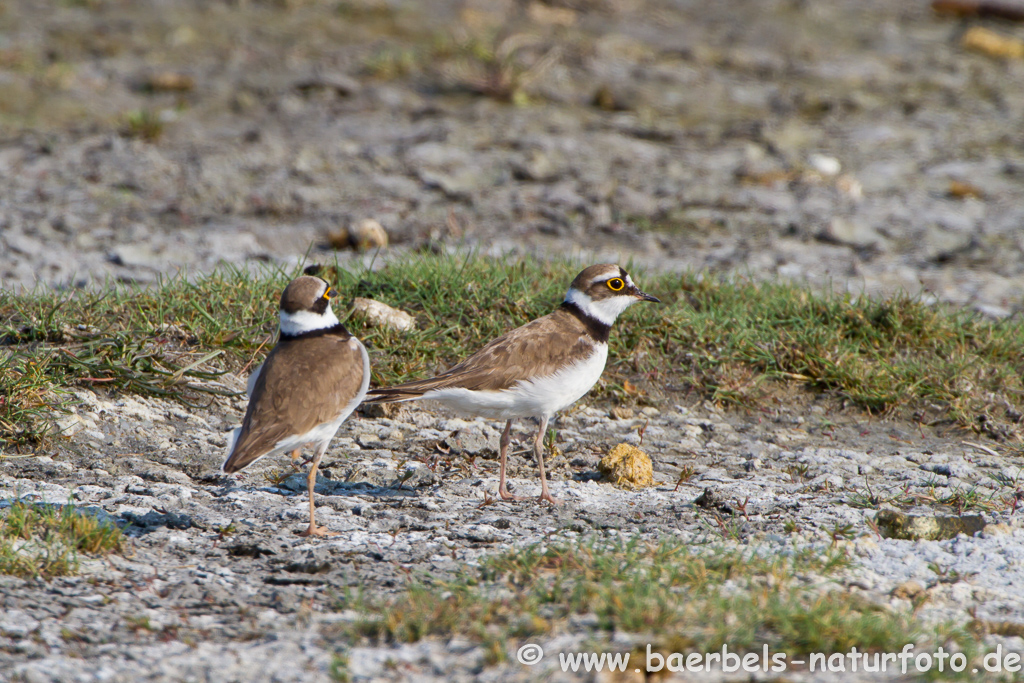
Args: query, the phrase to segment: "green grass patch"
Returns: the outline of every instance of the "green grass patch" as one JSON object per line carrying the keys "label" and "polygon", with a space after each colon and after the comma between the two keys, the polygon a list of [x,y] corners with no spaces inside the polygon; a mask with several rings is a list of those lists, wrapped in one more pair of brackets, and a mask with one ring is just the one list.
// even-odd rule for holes
{"label": "green grass patch", "polygon": [[941,482],[935,482],[925,491],[911,492],[908,485],[891,487],[887,489],[876,491],[867,486],[862,490],[856,489],[844,501],[853,508],[878,509],[884,504],[906,509],[920,504],[934,506],[948,506],[951,512],[961,516],[966,512],[995,512],[1004,510],[1013,511],[1016,498],[1015,492],[1008,495],[976,487],[959,485],[948,487]]}
{"label": "green grass patch", "polygon": [[50,367],[52,355],[13,352],[0,348],[0,439],[15,447],[34,444],[55,433],[55,426],[51,419],[53,412],[61,412],[65,406],[63,391],[66,380],[61,369]]}
{"label": "green grass patch", "polygon": [[23,295],[0,289],[0,370],[0,438],[14,445],[37,444],[54,433],[52,418],[66,407],[68,390],[77,387],[172,398],[194,405],[205,396],[234,394],[216,381],[228,370],[240,370],[247,362],[269,350],[276,321],[277,298],[289,276],[275,271],[255,279],[243,270],[225,269],[192,282],[184,276],[167,279],[148,289],[113,282],[100,290],[60,292],[41,290]]}
{"label": "green grass patch", "polygon": [[[713,401],[750,406],[771,405],[770,398],[794,384],[828,392],[874,413],[915,412],[922,421],[949,421],[1000,436],[1018,432],[1024,389],[1024,328],[1016,321],[993,322],[964,313],[926,305],[918,299],[902,296],[884,300],[832,295],[816,296],[804,288],[789,284],[725,281],[694,274],[640,274],[634,279],[665,302],[662,306],[640,304],[626,313],[612,334],[608,367],[596,395],[628,401],[637,400],[636,384],[654,395],[664,385],[696,390]],[[580,268],[579,263],[419,257],[371,274],[345,274],[342,290],[375,298],[417,314],[421,329],[413,335],[366,329],[361,335],[378,349],[373,360],[378,378],[386,383],[423,376],[457,360],[497,334],[551,310],[561,299],[568,283]]]}
{"label": "green grass patch", "polygon": [[[663,299],[663,305],[639,304],[625,313],[612,335],[608,368],[592,397],[629,403],[658,401],[664,393],[692,392],[720,403],[753,407],[773,405],[775,397],[791,398],[794,385],[828,393],[873,413],[902,414],[928,423],[947,422],[998,437],[1019,436],[1024,390],[1024,330],[1018,320],[995,322],[902,297],[881,300],[812,293],[795,285],[721,280],[697,274],[638,274],[641,287]],[[195,403],[206,394],[230,394],[217,377],[261,360],[273,343],[279,293],[295,272],[223,269],[199,278],[170,277],[147,289],[116,283],[95,291],[0,293],[0,440],[29,445],[52,433],[52,413],[61,409],[62,393],[76,386],[169,397]],[[567,261],[497,260],[482,257],[416,255],[376,271],[331,269],[328,277],[344,295],[334,306],[344,320],[351,296],[371,297],[415,314],[418,329],[405,333],[369,327],[361,317],[348,318],[347,324],[371,349],[375,385],[422,377],[443,370],[504,331],[553,310],[582,264]]]}
{"label": "green grass patch", "polygon": [[525,34],[500,35],[491,31],[448,31],[435,33],[430,39],[423,35],[411,41],[406,37],[374,49],[363,57],[363,70],[368,75],[385,81],[412,77],[440,92],[471,94],[521,106],[529,104],[539,96],[530,92],[532,84],[559,61],[562,52],[545,39]]}
{"label": "green grass patch", "polygon": [[52,578],[77,573],[79,566],[79,553],[99,555],[122,551],[126,541],[118,525],[82,513],[73,506],[32,505],[21,501],[14,501],[10,506],[0,511],[0,573],[24,577]]}
{"label": "green grass patch", "polygon": [[165,125],[157,113],[148,109],[137,109],[124,114],[121,132],[125,137],[143,140],[147,142],[155,142],[162,137]]}
{"label": "green grass patch", "polygon": [[898,651],[907,643],[951,646],[972,654],[977,642],[963,629],[923,626],[910,611],[893,611],[843,590],[827,580],[852,565],[845,549],[790,548],[770,551],[752,546],[696,545],[670,537],[651,543],[634,538],[626,542],[593,538],[583,541],[563,541],[528,546],[484,559],[477,569],[467,569],[448,582],[413,579],[403,593],[388,600],[351,595],[340,606],[361,615],[343,635],[351,641],[412,642],[428,637],[465,636],[484,644],[500,660],[509,640],[579,631],[581,624],[589,624],[589,634],[601,641],[616,632],[649,636],[654,647],[677,652],[710,652],[727,645],[733,651],[759,651],[766,643],[771,651],[799,655],[813,652]]}

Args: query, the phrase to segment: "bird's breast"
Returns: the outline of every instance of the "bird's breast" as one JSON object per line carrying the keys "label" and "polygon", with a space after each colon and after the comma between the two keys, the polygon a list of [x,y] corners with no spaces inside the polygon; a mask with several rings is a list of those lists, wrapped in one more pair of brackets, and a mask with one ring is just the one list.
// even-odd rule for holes
{"label": "bird's breast", "polygon": [[529,381],[520,382],[517,387],[526,398],[546,408],[543,413],[549,415],[567,407],[583,397],[600,379],[606,364],[608,352],[607,344],[595,344],[591,354],[568,365],[552,374]]}

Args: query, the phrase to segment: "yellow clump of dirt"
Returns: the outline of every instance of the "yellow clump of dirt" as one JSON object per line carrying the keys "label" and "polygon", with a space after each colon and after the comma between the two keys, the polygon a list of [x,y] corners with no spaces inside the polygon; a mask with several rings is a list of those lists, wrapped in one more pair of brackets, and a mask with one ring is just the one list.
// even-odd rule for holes
{"label": "yellow clump of dirt", "polygon": [[976,26],[966,31],[961,40],[962,46],[967,49],[985,54],[991,57],[1007,59],[1024,59],[1024,41],[1014,37],[1001,34],[982,27]]}
{"label": "yellow clump of dirt", "polygon": [[601,459],[598,468],[604,477],[615,485],[630,488],[641,488],[653,485],[653,466],[650,457],[640,449],[627,443],[620,443],[611,449],[609,453]]}

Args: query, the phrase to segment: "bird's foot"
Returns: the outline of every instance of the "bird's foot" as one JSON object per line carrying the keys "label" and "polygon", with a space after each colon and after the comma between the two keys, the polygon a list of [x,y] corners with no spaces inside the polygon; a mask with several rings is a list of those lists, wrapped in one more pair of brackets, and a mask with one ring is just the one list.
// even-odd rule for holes
{"label": "bird's foot", "polygon": [[546,501],[552,505],[556,507],[562,504],[561,500],[554,497],[547,491],[543,491],[538,498],[538,502],[542,502]]}
{"label": "bird's foot", "polygon": [[301,450],[297,449],[291,453],[291,465],[295,471],[300,471],[312,462],[314,458],[302,455]]}
{"label": "bird's foot", "polygon": [[500,486],[498,492],[502,500],[519,501],[525,500],[527,497],[514,495],[507,491],[504,486]]}
{"label": "bird's foot", "polygon": [[318,527],[311,523],[307,529],[296,534],[302,537],[308,537],[312,536],[329,537],[339,536],[340,533],[331,531],[324,527]]}
{"label": "bird's foot", "polygon": [[292,463],[293,468],[297,471],[303,471],[306,467],[312,463],[314,458],[301,457],[301,462],[297,460],[293,460]]}

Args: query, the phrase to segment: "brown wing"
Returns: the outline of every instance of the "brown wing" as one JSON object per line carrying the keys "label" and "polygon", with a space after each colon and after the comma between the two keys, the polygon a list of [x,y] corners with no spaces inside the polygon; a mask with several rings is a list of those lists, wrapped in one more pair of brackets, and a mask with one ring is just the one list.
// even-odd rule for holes
{"label": "brown wing", "polygon": [[360,346],[349,337],[327,336],[280,341],[267,357],[253,390],[241,428],[232,451],[223,468],[225,472],[232,473],[271,451],[278,442],[290,436],[305,434],[320,424],[334,420],[358,394],[363,380],[364,367]]}
{"label": "brown wing", "polygon": [[371,390],[368,394],[367,402],[391,402],[415,398],[431,390],[454,387],[485,391],[494,391],[508,388],[520,381],[551,374],[582,356],[588,355],[594,346],[594,341],[586,332],[585,326],[577,318],[559,308],[553,313],[530,322],[492,341],[468,358],[439,376],[385,388]]}

